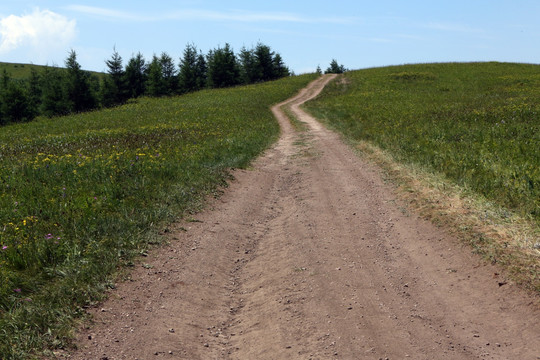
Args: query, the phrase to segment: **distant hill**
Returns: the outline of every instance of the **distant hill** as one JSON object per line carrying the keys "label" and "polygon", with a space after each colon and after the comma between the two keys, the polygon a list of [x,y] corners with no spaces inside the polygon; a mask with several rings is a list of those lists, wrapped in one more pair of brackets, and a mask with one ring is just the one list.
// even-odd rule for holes
{"label": "distant hill", "polygon": [[[16,63],[0,62],[0,75],[5,69],[8,73],[14,79],[24,79],[30,76],[31,69],[33,68],[40,72],[48,66],[41,65],[27,64]],[[100,77],[104,75],[104,73],[98,72],[90,71],[91,73],[96,75]]]}

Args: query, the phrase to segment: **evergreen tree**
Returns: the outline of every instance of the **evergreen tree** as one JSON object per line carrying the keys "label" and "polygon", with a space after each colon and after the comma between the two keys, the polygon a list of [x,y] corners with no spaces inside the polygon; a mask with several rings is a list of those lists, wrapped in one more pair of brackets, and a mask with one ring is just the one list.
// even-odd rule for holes
{"label": "evergreen tree", "polygon": [[147,71],[147,75],[146,92],[149,96],[159,97],[165,95],[165,85],[163,75],[162,67],[160,59],[155,55],[154,55],[152,60],[148,67]]}
{"label": "evergreen tree", "polygon": [[42,93],[41,78],[39,73],[32,67],[30,74],[30,76],[27,83],[29,107],[34,117],[39,114],[39,110],[41,103]]}
{"label": "evergreen tree", "polygon": [[128,90],[128,97],[137,98],[145,93],[145,87],[147,76],[147,66],[144,58],[140,52],[131,58],[126,66],[125,71],[125,77],[126,83]]}
{"label": "evergreen tree", "polygon": [[183,56],[180,60],[179,69],[179,93],[185,93],[195,91],[200,89],[200,82],[198,74],[199,71],[198,66],[199,59],[197,54],[197,50],[195,46],[189,43],[184,50]]}
{"label": "evergreen tree", "polygon": [[282,56],[278,53],[276,53],[273,59],[274,75],[274,79],[277,79],[285,77],[290,76],[290,72],[288,68],[283,61]]}
{"label": "evergreen tree", "polygon": [[0,125],[4,125],[8,123],[7,118],[4,116],[3,111],[4,103],[5,103],[4,99],[4,95],[9,85],[10,80],[10,76],[5,68],[2,73],[2,77],[0,79]]}
{"label": "evergreen tree", "polygon": [[197,90],[204,89],[207,85],[207,79],[208,69],[207,62],[204,55],[200,51],[198,58],[197,57],[196,70],[196,76]]}
{"label": "evergreen tree", "polygon": [[341,74],[345,72],[346,70],[344,66],[338,64],[337,60],[333,59],[330,64],[330,65],[325,72],[326,74],[330,73],[337,74]]}
{"label": "evergreen tree", "polygon": [[249,50],[244,46],[241,50],[238,56],[240,65],[241,73],[241,82],[245,84],[250,84],[259,81],[262,76],[259,70],[256,57],[253,50]]}
{"label": "evergreen tree", "polygon": [[76,112],[80,112],[89,110],[95,108],[97,104],[96,96],[93,92],[90,85],[90,74],[87,72],[82,70],[80,65],[77,61],[77,56],[75,51],[72,49],[69,55],[65,62],[65,65],[67,70],[66,83],[68,96],[71,111]]}
{"label": "evergreen tree", "polygon": [[0,92],[5,91],[8,87],[8,86],[11,81],[11,77],[9,73],[8,73],[6,69],[4,69],[2,73],[2,76],[0,80]]}
{"label": "evergreen tree", "polygon": [[178,86],[178,80],[176,72],[175,65],[172,58],[165,52],[163,52],[159,60],[160,60],[163,88],[163,95],[168,95],[168,96],[172,95],[177,92]]}
{"label": "evergreen tree", "polygon": [[261,43],[258,43],[254,51],[254,53],[257,63],[258,72],[260,75],[259,81],[267,81],[275,79],[276,77],[274,66],[274,54],[271,50],[270,47]]}
{"label": "evergreen tree", "polygon": [[55,67],[50,68],[46,67],[42,75],[41,80],[42,97],[41,102],[41,113],[49,117],[60,115],[67,115],[70,111],[70,106],[66,88],[65,72]]}
{"label": "evergreen tree", "polygon": [[12,80],[8,83],[6,88],[2,89],[2,102],[0,111],[2,115],[2,120],[6,123],[23,122],[32,120],[33,116],[32,112],[29,106],[30,103],[25,89],[18,83]]}
{"label": "evergreen tree", "polygon": [[39,84],[33,83],[39,80],[36,70],[32,70],[30,75],[29,80],[13,80],[5,69],[0,80],[0,124],[29,121],[33,119],[37,114],[37,104],[38,100],[30,98],[29,91],[30,86],[39,88]]}
{"label": "evergreen tree", "polygon": [[208,85],[212,88],[222,88],[236,85],[240,83],[240,71],[234,52],[228,43],[226,43],[224,48],[219,47],[208,54]]}
{"label": "evergreen tree", "polygon": [[252,83],[273,80],[290,75],[289,69],[286,67],[280,54],[273,52],[270,47],[259,42],[255,48],[249,50],[243,47],[238,57],[241,70],[241,79],[243,83]]}
{"label": "evergreen tree", "polygon": [[113,54],[109,60],[106,60],[107,70],[109,76],[104,79],[102,86],[101,97],[101,101],[104,106],[110,106],[123,103],[128,99],[129,93],[127,88],[125,71],[123,69],[122,58],[114,48]]}

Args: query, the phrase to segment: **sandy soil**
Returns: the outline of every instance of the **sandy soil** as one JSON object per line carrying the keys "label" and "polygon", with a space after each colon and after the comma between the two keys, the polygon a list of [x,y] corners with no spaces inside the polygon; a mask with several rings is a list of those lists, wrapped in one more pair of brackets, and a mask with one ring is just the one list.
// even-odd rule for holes
{"label": "sandy soil", "polygon": [[170,245],[157,249],[134,270],[129,281],[119,284],[108,301],[93,310],[95,325],[81,332],[78,343],[79,351],[63,355],[73,359],[441,359],[540,359],[540,312],[531,297],[509,282],[502,280],[497,268],[486,264],[441,229],[411,213],[396,200],[391,187],[383,182],[378,169],[358,158],[339,138],[301,110],[299,105],[318,93],[333,76],[324,76],[288,102],[300,120],[308,124],[309,131],[296,133],[277,105],[273,110],[283,129],[281,140],[254,164],[253,169],[234,172],[235,180],[220,199],[214,201],[208,210],[195,216],[196,221],[175,225],[169,235]]}

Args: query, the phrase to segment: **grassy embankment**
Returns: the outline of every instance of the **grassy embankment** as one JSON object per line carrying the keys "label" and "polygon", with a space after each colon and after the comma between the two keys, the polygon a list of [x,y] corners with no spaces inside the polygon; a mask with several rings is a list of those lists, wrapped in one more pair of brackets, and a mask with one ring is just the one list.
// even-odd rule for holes
{"label": "grassy embankment", "polygon": [[158,232],[182,215],[198,209],[206,198],[224,185],[230,168],[244,167],[278,137],[279,127],[269,109],[270,105],[290,97],[316,76],[306,75],[263,84],[220,90],[203,91],[179,97],[155,99],[143,98],[121,107],[61,118],[47,119],[0,128],[0,359],[23,359],[37,349],[60,347],[68,341],[74,320],[83,313],[83,308],[101,299],[104,291],[114,285],[114,275],[120,265],[130,265],[135,256],[145,253],[149,244],[159,241]]}
{"label": "grassy embankment", "polygon": [[513,279],[528,288],[540,292],[540,138],[540,65],[493,63],[449,63],[412,65],[369,69],[347,73],[328,86],[320,97],[306,105],[307,109],[342,134],[367,156],[383,165],[389,175],[401,185],[401,195],[426,215],[454,230],[477,251],[492,261],[503,265]]}

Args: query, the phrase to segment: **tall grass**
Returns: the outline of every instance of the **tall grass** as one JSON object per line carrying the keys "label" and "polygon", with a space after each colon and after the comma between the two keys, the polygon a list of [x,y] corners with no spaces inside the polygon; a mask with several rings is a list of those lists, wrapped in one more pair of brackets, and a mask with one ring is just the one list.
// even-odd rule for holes
{"label": "tall grass", "polygon": [[263,84],[220,90],[203,91],[180,97],[153,99],[143,98],[121,107],[95,112],[4,127],[0,134],[0,359],[23,359],[37,349],[61,347],[69,337],[75,319],[87,306],[100,299],[105,288],[113,286],[112,275],[121,264],[129,264],[136,255],[145,252],[149,243],[156,241],[158,231],[183,213],[196,210],[206,196],[225,183],[230,168],[243,167],[277,138],[280,129],[268,107],[291,96],[315,77],[306,75]]}
{"label": "tall grass", "polygon": [[305,105],[309,110],[352,139],[371,142],[390,152],[401,161],[416,164],[443,174],[448,178],[502,206],[540,223],[540,65],[497,63],[447,63],[398,66],[350,72],[326,88],[321,97]]}

